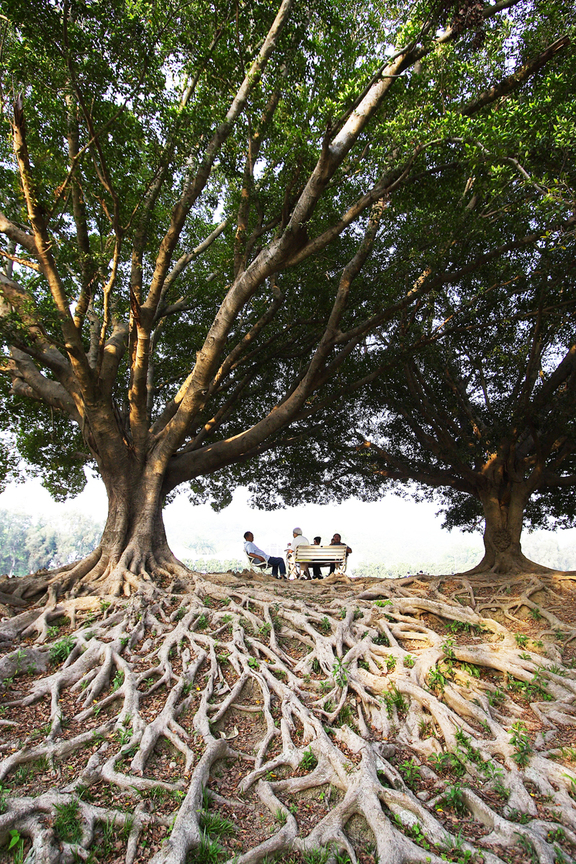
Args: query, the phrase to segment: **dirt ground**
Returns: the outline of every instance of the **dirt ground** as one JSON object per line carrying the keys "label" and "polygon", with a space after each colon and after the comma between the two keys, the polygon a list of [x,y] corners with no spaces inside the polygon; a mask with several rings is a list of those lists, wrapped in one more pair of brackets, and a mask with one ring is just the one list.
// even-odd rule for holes
{"label": "dirt ground", "polygon": [[[493,717],[508,730],[519,722],[528,759],[543,753],[572,773],[576,766],[576,720],[569,722],[571,698],[563,699],[564,720],[556,723],[546,704],[546,685],[527,683],[505,669],[457,660],[497,636],[424,607],[409,612],[409,598],[470,610],[504,628],[528,665],[555,658],[555,667],[568,681],[576,664],[576,587],[571,577],[559,574],[538,582],[530,576],[496,585],[470,584],[457,577],[390,584],[392,580],[278,581],[248,570],[241,574],[191,574],[188,584],[165,585],[162,602],[151,618],[126,647],[131,679],[137,692],[140,729],[146,729],[167,715],[170,691],[195,659],[183,653],[182,642],[166,641],[193,603],[198,605],[190,646],[196,646],[197,666],[188,678],[168,735],[163,726],[141,769],[135,770],[133,761],[142,742],[132,717],[119,711],[127,699],[128,671],[112,666],[88,705],[85,698],[105,664],[105,653],[119,638],[112,625],[115,604],[101,597],[93,610],[53,616],[41,647],[52,654],[45,672],[26,662],[0,684],[0,861],[39,860],[30,857],[34,833],[23,820],[9,820],[13,801],[30,815],[35,808],[21,803],[59,797],[42,810],[35,830],[49,831],[60,859],[117,864],[127,861],[135,811],[140,821],[135,861],[146,862],[161,856],[208,745],[197,718],[205,711],[211,737],[227,741],[231,755],[215,759],[209,767],[198,818],[204,841],[187,852],[187,864],[232,861],[260,849],[295,817],[298,838],[309,838],[338,810],[349,791],[346,782],[305,782],[317,769],[322,749],[316,750],[307,716],[319,717],[330,745],[337,749],[345,777],[359,773],[363,757],[360,740],[373,744],[399,776],[405,794],[431,810],[436,824],[478,851],[441,848],[419,820],[406,821],[384,806],[396,830],[431,858],[421,860],[481,861],[483,839],[492,831],[465,805],[458,791],[463,785],[508,823],[517,823],[519,841],[515,845],[491,843],[490,850],[501,862],[572,861],[575,849],[570,841],[571,819],[563,819],[556,800],[526,769],[521,780],[534,805],[531,812],[510,806],[501,784],[466,765],[461,753],[487,733],[477,719],[467,715],[458,748],[450,750],[445,731],[433,710],[425,712],[415,733],[404,694],[388,712],[389,723],[377,723],[367,693],[405,693],[403,679],[430,648],[421,635],[426,631],[441,636],[445,659],[436,661],[426,689],[444,705],[450,686],[476,687],[478,693],[495,694]],[[358,686],[335,687],[334,701],[346,692],[336,716],[328,717],[336,706],[321,701],[332,682],[317,648],[323,637],[335,639],[334,669],[352,645],[344,630],[338,635],[339,622],[346,623],[355,641],[365,638],[362,628],[382,622],[394,631],[402,650],[377,654],[357,656]],[[280,850],[282,862],[321,864],[329,858],[377,864],[379,840],[363,813],[354,812],[342,826],[350,851],[327,845],[316,860],[305,842]],[[58,677],[74,655],[58,657],[55,647],[77,639],[81,631],[85,656],[91,642],[101,645],[100,659],[72,684]],[[71,794],[92,834],[82,839],[60,823]],[[273,788],[277,810],[265,805],[257,783],[242,788],[256,763],[267,769],[259,778]],[[552,850],[550,860],[520,827],[538,823],[554,826],[544,833]],[[493,763],[505,781],[511,769],[528,767],[493,745]],[[21,636],[6,659],[39,646],[37,631]],[[288,715],[287,697],[269,683],[276,680],[297,695],[300,708]],[[239,670],[247,679],[225,711],[216,710],[240,680]],[[235,659],[240,626],[248,663],[240,668]],[[113,767],[104,775],[90,772],[95,760]],[[133,637],[125,620],[120,640]],[[274,860],[274,851],[258,858]],[[289,747],[298,755],[287,761]],[[454,790],[443,801],[441,791]]]}

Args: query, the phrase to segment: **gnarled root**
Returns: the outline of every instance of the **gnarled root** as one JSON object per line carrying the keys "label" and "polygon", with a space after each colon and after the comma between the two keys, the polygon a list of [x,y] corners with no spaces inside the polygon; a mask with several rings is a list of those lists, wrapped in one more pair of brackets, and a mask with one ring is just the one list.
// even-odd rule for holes
{"label": "gnarled root", "polygon": [[[572,598],[568,589],[528,579],[518,583],[515,595],[488,594],[469,580],[406,580],[339,583],[335,591],[327,582],[280,583],[264,578],[248,585],[242,578],[190,578],[179,564],[162,562],[173,584],[169,591],[144,579],[130,598],[109,594],[61,598],[52,590],[44,607],[21,613],[1,626],[24,641],[1,660],[3,714],[0,718],[0,840],[17,831],[31,860],[56,862],[83,859],[112,843],[128,863],[183,864],[192,849],[222,847],[221,860],[252,864],[286,852],[303,860],[322,848],[330,859],[346,854],[351,861],[432,862],[467,859],[503,864],[510,848],[541,864],[571,859],[576,848],[576,776],[571,745],[576,725],[576,677],[568,661],[573,628],[563,623],[559,610]],[[100,573],[100,584],[109,590],[113,571]]]}

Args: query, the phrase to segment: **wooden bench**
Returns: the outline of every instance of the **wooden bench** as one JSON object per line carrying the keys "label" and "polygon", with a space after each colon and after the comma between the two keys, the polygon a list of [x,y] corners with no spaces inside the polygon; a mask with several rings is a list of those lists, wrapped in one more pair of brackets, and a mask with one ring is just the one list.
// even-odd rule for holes
{"label": "wooden bench", "polygon": [[336,564],[336,571],[344,573],[346,569],[347,553],[347,545],[332,545],[328,546],[308,545],[301,544],[296,547],[290,560],[290,567],[292,575],[297,576],[296,569],[296,565],[303,564],[311,565],[316,564],[326,566]]}

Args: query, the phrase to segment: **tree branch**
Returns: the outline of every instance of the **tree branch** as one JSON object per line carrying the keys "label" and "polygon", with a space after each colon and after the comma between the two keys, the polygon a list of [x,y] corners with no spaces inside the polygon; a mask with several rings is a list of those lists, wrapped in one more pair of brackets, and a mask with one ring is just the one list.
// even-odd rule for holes
{"label": "tree branch", "polygon": [[462,116],[472,116],[486,106],[495,102],[503,96],[519,87],[539,70],[560,51],[570,45],[570,36],[565,35],[553,43],[536,57],[524,64],[512,74],[482,93],[481,95],[461,109]]}

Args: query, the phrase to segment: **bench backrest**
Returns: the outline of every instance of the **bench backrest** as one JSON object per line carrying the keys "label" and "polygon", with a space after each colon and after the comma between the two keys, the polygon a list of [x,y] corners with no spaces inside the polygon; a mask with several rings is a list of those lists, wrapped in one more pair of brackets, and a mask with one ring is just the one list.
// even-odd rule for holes
{"label": "bench backrest", "polygon": [[310,563],[321,562],[336,563],[345,561],[347,556],[346,551],[346,545],[335,545],[327,546],[307,545],[301,544],[295,548],[294,559],[295,563]]}

